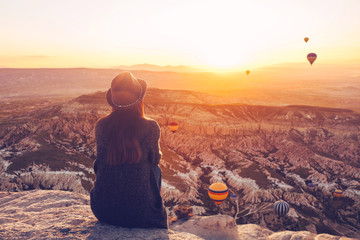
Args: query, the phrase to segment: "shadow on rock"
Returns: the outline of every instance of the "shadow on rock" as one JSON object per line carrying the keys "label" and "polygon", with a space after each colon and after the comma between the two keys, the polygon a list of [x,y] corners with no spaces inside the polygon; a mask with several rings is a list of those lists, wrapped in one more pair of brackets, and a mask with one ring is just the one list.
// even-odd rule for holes
{"label": "shadow on rock", "polygon": [[170,240],[169,236],[169,232],[167,229],[147,228],[126,228],[118,227],[98,222],[96,223],[91,231],[89,236],[85,239],[89,240],[110,239],[149,239],[166,240]]}

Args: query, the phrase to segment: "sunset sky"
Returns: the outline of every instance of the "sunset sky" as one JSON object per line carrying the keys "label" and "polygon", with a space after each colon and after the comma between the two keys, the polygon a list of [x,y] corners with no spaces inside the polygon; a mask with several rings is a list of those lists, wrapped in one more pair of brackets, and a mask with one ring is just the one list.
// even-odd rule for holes
{"label": "sunset sky", "polygon": [[[183,65],[214,69],[230,69],[254,67],[285,63],[297,63],[306,61],[306,53],[313,52],[318,54],[317,64],[342,63],[360,64],[360,0],[354,0],[236,0],[232,1],[190,0],[157,0],[153,1],[143,0],[115,0],[111,1],[73,0],[52,1],[46,0],[0,0],[0,67],[99,67],[104,68],[117,66],[147,63],[159,65]],[[304,37],[310,37],[308,44],[303,41]]]}

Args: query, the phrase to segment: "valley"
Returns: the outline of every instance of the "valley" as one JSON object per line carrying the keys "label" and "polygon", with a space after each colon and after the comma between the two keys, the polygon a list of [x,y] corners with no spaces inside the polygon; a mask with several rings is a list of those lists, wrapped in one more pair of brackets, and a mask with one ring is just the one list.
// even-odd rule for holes
{"label": "valley", "polygon": [[[304,230],[359,237],[358,212],[360,208],[360,147],[359,143],[360,131],[360,115],[354,111],[343,109],[289,105],[284,107],[241,104],[206,104],[207,95],[189,91],[149,89],[145,98],[145,112],[147,116],[157,120],[161,128],[161,145],[163,156],[160,166],[163,172],[162,196],[170,214],[176,205],[192,206],[194,214],[203,215],[216,214],[219,210],[206,194],[209,184],[219,181],[226,183],[231,191],[239,196],[236,202],[227,199],[221,206],[221,213],[236,217],[238,224],[253,223],[275,230]],[[12,116],[1,121],[0,140],[1,160],[0,164],[1,176],[0,187],[2,191],[19,191],[33,189],[56,189],[87,193],[90,189],[95,178],[92,166],[95,156],[94,127],[97,120],[111,111],[104,98],[105,92],[99,91],[53,105],[42,106],[26,114]],[[279,219],[274,214],[272,204],[279,199],[283,199],[290,204],[291,210],[286,217]],[[177,121],[180,125],[179,131],[172,133],[166,126],[171,121]],[[333,197],[333,192],[339,187],[345,192],[342,198]],[[311,180],[317,187],[311,188],[306,185],[306,180]]]}

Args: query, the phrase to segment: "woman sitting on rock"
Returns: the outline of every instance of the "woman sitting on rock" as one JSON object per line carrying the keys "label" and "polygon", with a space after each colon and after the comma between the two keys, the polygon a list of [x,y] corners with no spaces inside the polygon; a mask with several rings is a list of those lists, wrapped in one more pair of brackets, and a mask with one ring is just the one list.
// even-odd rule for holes
{"label": "woman sitting on rock", "polygon": [[168,228],[166,212],[160,195],[161,181],[161,171],[158,165],[161,157],[161,153],[159,145],[160,129],[156,121],[145,117],[143,100],[147,86],[146,82],[135,78],[130,72],[124,72],[112,79],[111,88],[107,91],[106,98],[112,108],[112,112],[98,121],[95,127],[95,133],[97,149],[97,156],[94,166],[96,180],[90,194],[92,211],[100,222],[131,228],[135,227],[144,228],[149,227]]}

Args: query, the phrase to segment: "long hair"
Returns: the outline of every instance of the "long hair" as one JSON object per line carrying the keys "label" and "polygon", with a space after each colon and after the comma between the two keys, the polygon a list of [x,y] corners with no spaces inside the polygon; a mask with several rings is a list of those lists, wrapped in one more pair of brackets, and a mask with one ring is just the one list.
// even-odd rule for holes
{"label": "long hair", "polygon": [[106,158],[106,162],[110,165],[113,166],[127,163],[130,164],[138,163],[140,161],[142,154],[139,142],[135,135],[140,121],[144,116],[144,105],[142,100],[140,103],[133,107],[128,109],[119,109],[115,106],[110,114],[108,126],[110,129],[109,144]]}

